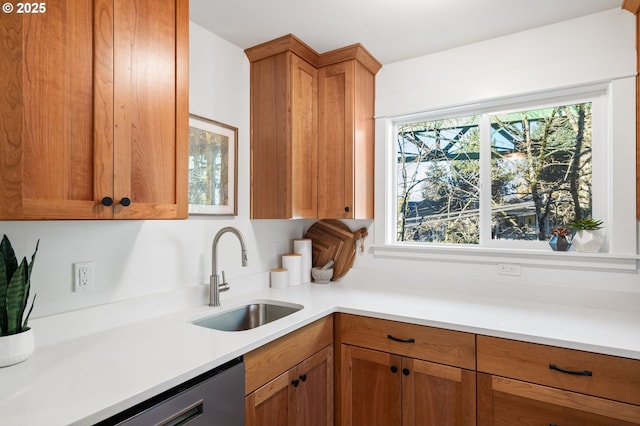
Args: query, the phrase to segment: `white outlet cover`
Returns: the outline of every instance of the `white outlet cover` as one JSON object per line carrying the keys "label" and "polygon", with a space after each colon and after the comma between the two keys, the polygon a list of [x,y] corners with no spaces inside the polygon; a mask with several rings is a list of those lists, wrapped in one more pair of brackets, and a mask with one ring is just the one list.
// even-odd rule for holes
{"label": "white outlet cover", "polygon": [[89,291],[93,289],[93,262],[89,261],[82,262],[75,262],[73,265],[73,292],[82,292]]}

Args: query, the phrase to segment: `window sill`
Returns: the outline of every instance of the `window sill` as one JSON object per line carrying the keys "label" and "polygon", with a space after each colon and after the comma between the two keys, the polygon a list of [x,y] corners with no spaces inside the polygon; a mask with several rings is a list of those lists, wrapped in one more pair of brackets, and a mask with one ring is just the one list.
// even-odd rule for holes
{"label": "window sill", "polygon": [[637,263],[640,259],[639,255],[629,254],[631,255],[604,253],[581,253],[573,251],[563,252],[536,250],[523,250],[477,247],[467,247],[463,248],[439,246],[425,247],[419,247],[397,244],[399,245],[374,245],[372,248],[374,257],[452,262],[459,262],[493,264],[498,263],[516,263],[524,265],[566,269],[599,270],[630,271],[637,271]]}

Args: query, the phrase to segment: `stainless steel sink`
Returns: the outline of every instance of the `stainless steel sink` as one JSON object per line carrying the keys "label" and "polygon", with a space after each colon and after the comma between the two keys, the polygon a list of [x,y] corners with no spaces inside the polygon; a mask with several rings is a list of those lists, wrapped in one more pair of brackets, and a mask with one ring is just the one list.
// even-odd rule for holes
{"label": "stainless steel sink", "polygon": [[302,309],[303,305],[291,304],[283,304],[272,302],[255,302],[199,319],[192,321],[193,324],[212,329],[223,331],[239,331],[252,329],[277,320],[287,316]]}

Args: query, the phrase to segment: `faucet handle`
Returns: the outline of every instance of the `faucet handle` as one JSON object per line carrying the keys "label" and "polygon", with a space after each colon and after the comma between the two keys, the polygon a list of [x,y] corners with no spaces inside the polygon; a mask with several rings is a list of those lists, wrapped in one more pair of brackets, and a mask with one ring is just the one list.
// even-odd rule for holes
{"label": "faucet handle", "polygon": [[228,291],[230,287],[228,283],[226,282],[225,273],[222,269],[221,273],[222,277],[222,282],[218,285],[219,292],[223,292]]}

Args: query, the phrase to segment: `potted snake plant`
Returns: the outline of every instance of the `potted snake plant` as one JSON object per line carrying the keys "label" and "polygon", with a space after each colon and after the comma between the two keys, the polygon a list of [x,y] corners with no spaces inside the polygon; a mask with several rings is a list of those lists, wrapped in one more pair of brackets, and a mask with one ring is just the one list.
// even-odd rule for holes
{"label": "potted snake plant", "polygon": [[34,352],[34,346],[33,332],[28,326],[28,320],[34,305],[35,295],[27,312],[26,308],[29,304],[30,282],[35,257],[38,249],[39,241],[31,258],[31,262],[27,261],[25,256],[19,264],[9,238],[5,234],[0,243],[0,368],[24,361]]}

